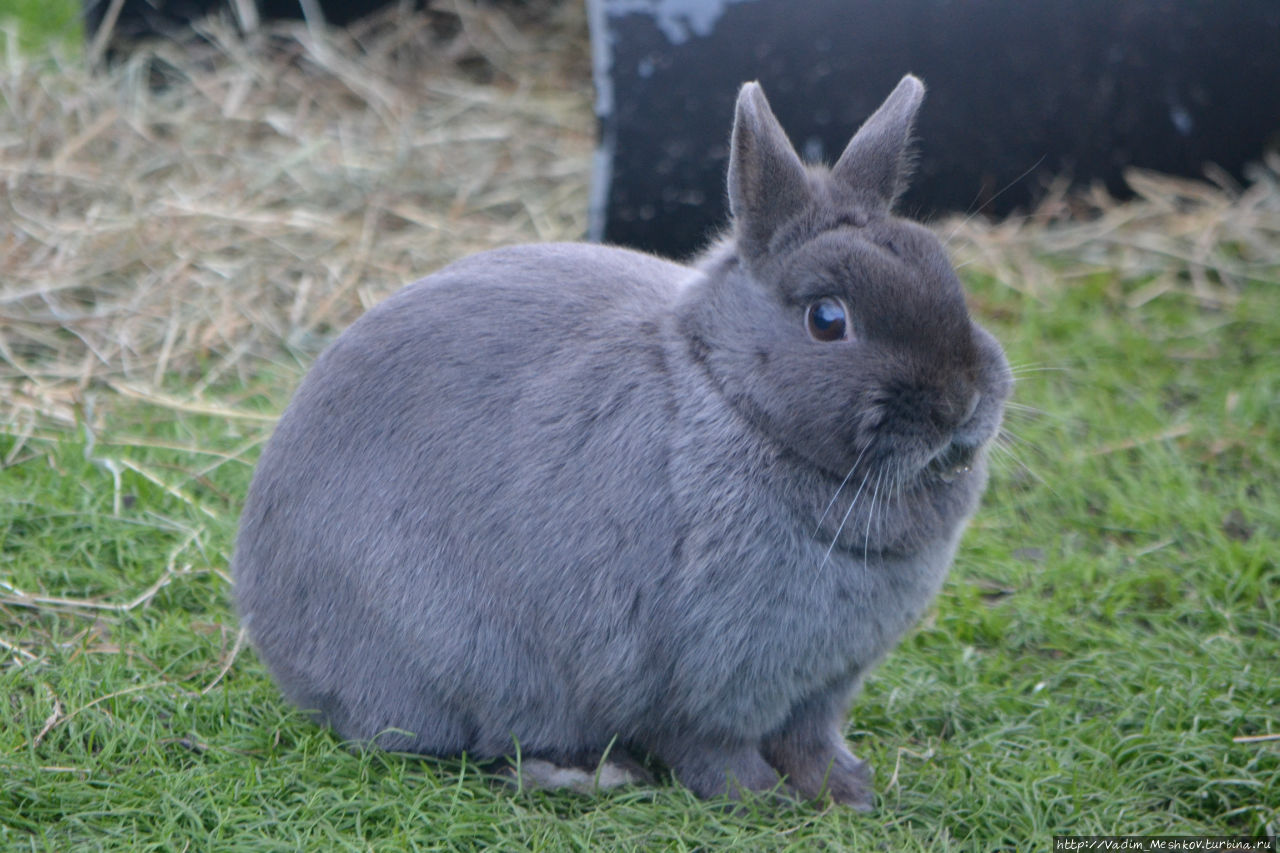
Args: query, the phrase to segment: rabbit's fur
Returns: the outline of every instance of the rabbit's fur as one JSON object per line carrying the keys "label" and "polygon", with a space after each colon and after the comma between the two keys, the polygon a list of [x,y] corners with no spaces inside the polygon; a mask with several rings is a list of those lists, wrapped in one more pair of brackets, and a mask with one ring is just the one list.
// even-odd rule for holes
{"label": "rabbit's fur", "polygon": [[[907,76],[857,134],[833,169],[802,165],[756,84],[744,85],[738,100],[729,171],[732,232],[691,268],[619,248],[571,244],[515,247],[472,256],[401,290],[358,320],[324,352],[302,384],[259,462],[244,512],[233,566],[238,607],[255,645],[290,699],[349,737],[404,751],[489,758],[513,754],[568,765],[596,762],[609,747],[655,756],[700,797],[775,788],[869,808],[869,770],[846,749],[841,729],[862,676],[907,631],[936,592],[986,481],[984,446],[996,433],[1012,380],[999,344],[971,320],[944,250],[926,229],[890,216],[923,86]],[[810,335],[807,308],[824,296],[846,305],[848,338],[823,343]]]}

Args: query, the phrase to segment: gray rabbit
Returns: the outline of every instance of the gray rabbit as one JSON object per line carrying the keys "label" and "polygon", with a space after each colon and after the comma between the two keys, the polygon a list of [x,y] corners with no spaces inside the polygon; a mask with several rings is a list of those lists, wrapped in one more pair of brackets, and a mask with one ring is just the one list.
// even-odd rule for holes
{"label": "gray rabbit", "polygon": [[1012,379],[999,343],[972,321],[946,253],[929,231],[889,213],[903,183],[909,138],[924,86],[908,75],[868,120],[832,168],[803,165],[754,82],[739,92],[728,173],[732,231],[691,267],[613,247],[567,244],[505,248],[465,259],[399,291],[354,323],[320,356],[289,406],[257,465],[232,562],[239,610],[257,649],[289,698],[345,736],[401,751],[491,759],[516,754],[551,765],[588,766],[609,752],[654,756],[701,797],[776,789],[870,809],[870,770],[846,748],[841,729],[862,678],[916,620],[938,589],[986,481],[985,447],[997,432]]}

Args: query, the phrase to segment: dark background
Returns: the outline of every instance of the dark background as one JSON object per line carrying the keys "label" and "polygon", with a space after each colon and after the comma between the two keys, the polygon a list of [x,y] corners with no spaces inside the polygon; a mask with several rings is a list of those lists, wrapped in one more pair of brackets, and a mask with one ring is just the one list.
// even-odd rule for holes
{"label": "dark background", "polygon": [[1210,161],[1242,179],[1246,162],[1259,159],[1280,133],[1280,3],[1275,0],[847,0],[704,0],[701,5],[721,13],[709,32],[696,32],[702,22],[657,14],[664,6],[625,0],[592,0],[597,82],[608,77],[613,107],[601,115],[602,162],[594,200],[592,237],[678,256],[694,252],[725,219],[724,174],[734,98],[741,81],[758,78],[799,152],[830,161],[905,72],[916,73],[929,88],[917,127],[919,161],[914,180],[899,209],[925,216],[948,210],[1008,213],[1035,203],[1052,175],[1069,175],[1078,183],[1100,180],[1115,194],[1125,195],[1122,169],[1134,165],[1178,175],[1201,176]]}

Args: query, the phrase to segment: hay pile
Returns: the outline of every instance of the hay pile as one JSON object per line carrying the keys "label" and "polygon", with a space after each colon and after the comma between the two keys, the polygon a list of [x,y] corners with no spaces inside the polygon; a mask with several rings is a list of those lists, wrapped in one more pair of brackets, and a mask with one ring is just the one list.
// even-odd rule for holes
{"label": "hay pile", "polygon": [[581,238],[585,231],[587,178],[594,131],[585,22],[578,4],[549,4],[523,22],[456,0],[429,14],[392,10],[349,31],[313,32],[302,24],[276,26],[244,41],[216,20],[200,24],[200,39],[147,45],[113,68],[87,73],[81,63],[19,62],[0,81],[0,418],[11,425],[38,422],[72,425],[82,390],[98,383],[145,393],[177,378],[192,397],[219,380],[254,371],[259,358],[308,360],[327,338],[388,292],[469,252],[514,242]]}
{"label": "hay pile", "polygon": [[[81,64],[15,60],[0,80],[0,414],[11,430],[75,424],[84,390],[96,385],[159,399],[164,387],[191,402],[220,380],[245,378],[271,358],[299,371],[331,336],[391,290],[471,251],[523,241],[582,238],[593,123],[585,22],[579,3],[532,4],[527,21],[463,0],[442,0],[431,13],[391,11],[346,32],[312,32],[303,24],[275,26],[246,41],[213,20],[200,25],[200,40],[146,46],[114,68],[87,73]],[[1248,188],[1135,174],[1139,201],[1119,205],[1102,196],[1053,197],[1033,216],[992,224],[975,218],[939,224],[959,262],[1032,294],[1102,268],[1144,282],[1137,302],[1188,288],[1204,301],[1223,303],[1243,278],[1274,278],[1280,266],[1280,163],[1273,159]]]}
{"label": "hay pile", "polygon": [[1031,215],[994,223],[972,217],[939,223],[939,233],[951,243],[957,266],[971,266],[1020,291],[1034,295],[1104,271],[1119,284],[1141,284],[1126,295],[1125,304],[1134,309],[1169,294],[1189,295],[1203,307],[1222,308],[1235,303],[1242,286],[1249,280],[1280,284],[1280,151],[1271,151],[1248,169],[1249,185],[1242,188],[1228,174],[1209,166],[1206,180],[1191,180],[1131,169],[1125,178],[1137,198],[1119,203],[1100,189],[1069,195],[1060,188],[1050,194]]}

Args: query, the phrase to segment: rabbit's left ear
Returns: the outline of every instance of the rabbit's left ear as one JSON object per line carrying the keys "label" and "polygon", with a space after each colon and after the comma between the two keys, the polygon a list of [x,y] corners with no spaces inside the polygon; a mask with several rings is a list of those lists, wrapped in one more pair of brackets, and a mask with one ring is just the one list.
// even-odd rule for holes
{"label": "rabbit's left ear", "polygon": [[881,106],[864,123],[851,140],[832,170],[834,177],[858,193],[870,193],[872,198],[889,208],[905,186],[909,165],[908,153],[912,126],[924,96],[924,86],[918,78],[909,74],[903,78]]}
{"label": "rabbit's left ear", "polygon": [[730,208],[740,251],[750,260],[759,257],[767,251],[770,239],[782,223],[802,210],[810,199],[806,170],[769,106],[759,83],[749,82],[741,88],[737,101],[728,174],[728,189]]}

